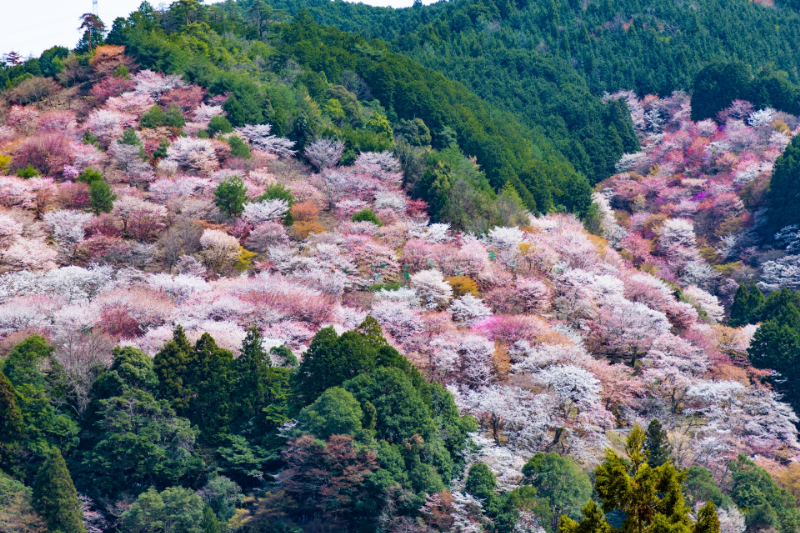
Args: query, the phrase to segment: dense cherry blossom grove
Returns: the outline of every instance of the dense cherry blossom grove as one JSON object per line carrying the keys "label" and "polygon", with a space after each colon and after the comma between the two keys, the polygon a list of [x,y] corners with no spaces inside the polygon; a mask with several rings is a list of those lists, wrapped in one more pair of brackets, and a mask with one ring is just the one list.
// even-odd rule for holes
{"label": "dense cherry blossom grove", "polygon": [[[762,290],[771,291],[798,279],[790,260],[775,261],[782,251],[764,248],[758,229],[765,223],[764,200],[774,163],[800,128],[797,117],[768,108],[756,111],[750,103],[737,100],[714,120],[690,121],[689,96],[679,92],[662,99],[651,95],[639,100],[633,93],[623,91],[607,97],[626,99],[643,151],[624,155],[617,165],[618,174],[602,183],[595,197],[603,212],[605,235],[631,264],[695,291],[694,301],[712,317],[719,318],[719,303],[730,304],[738,283],[758,281],[758,266],[764,265]],[[716,302],[713,297],[697,290],[713,293],[722,302]]]}
{"label": "dense cherry blossom grove", "polygon": [[[466,235],[426,219],[423,203],[405,196],[399,162],[391,153],[362,153],[352,166],[338,166],[342,144],[322,138],[304,148],[313,168],[301,162],[290,141],[273,136],[268,126],[248,126],[237,131],[253,152],[249,160],[233,156],[224,140],[196,136],[223,110],[200,89],[173,77],[142,70],[110,97],[89,100],[80,112],[14,106],[0,128],[0,154],[12,155],[15,168],[40,160],[47,175],[30,179],[0,175],[0,336],[13,340],[38,331],[59,346],[57,355],[77,380],[89,365],[110,364],[110,346],[133,345],[153,356],[170,338],[175,325],[182,324],[192,342],[208,331],[221,346],[237,354],[249,326],[259,327],[267,347],[286,345],[301,357],[318,329],[331,325],[341,332],[355,328],[369,314],[379,322],[387,339],[429,377],[452,391],[460,408],[480,421],[479,454],[508,486],[519,482],[521,465],[536,451],[551,450],[597,465],[606,446],[620,444],[619,433],[658,417],[669,431],[680,466],[703,465],[720,477],[727,461],[742,451],[769,459],[799,454],[795,415],[747,364],[744,355],[755,328],[732,329],[716,324],[725,312],[716,294],[724,295],[725,281],[709,264],[709,255],[731,262],[755,246],[749,233],[759,215],[746,210],[743,203],[763,189],[773,162],[798,124],[795,118],[734,105],[719,122],[690,123],[686,96],[639,101],[627,95],[645,151],[624,157],[598,199],[604,210],[606,239],[589,234],[575,216],[560,214],[532,218],[525,227],[496,227],[483,236]],[[172,127],[143,128],[136,132],[146,156],[120,148],[120,138],[149,108],[177,101],[186,102],[184,138]],[[116,195],[110,212],[91,213],[89,186],[75,177],[90,166],[100,170]],[[237,176],[247,191],[243,210],[231,218],[215,202],[216,187]],[[292,194],[295,203],[260,196],[276,183]],[[369,208],[382,224],[350,220],[354,213]],[[684,289],[681,301],[668,281],[678,282]],[[82,144],[89,131],[97,141]]]}

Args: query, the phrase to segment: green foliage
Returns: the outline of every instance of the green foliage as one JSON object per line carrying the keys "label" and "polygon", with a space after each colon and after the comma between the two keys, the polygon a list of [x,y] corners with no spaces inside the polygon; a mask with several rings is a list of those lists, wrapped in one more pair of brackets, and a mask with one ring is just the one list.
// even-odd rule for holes
{"label": "green foliage", "polygon": [[[262,337],[255,327],[248,330],[240,355],[236,360],[236,381],[234,397],[236,401],[237,409],[236,426],[261,435],[274,431],[282,424],[289,420],[288,405],[290,390],[290,372],[285,368],[273,368],[269,355],[264,350],[261,343]],[[283,347],[287,351],[290,356],[291,351]]]}
{"label": "green foliage", "polygon": [[168,105],[168,107],[164,116],[164,125],[173,128],[178,129],[182,128],[185,124],[185,120],[182,113],[181,109],[175,104]]}
{"label": "green foliage", "polygon": [[770,221],[775,228],[780,228],[800,222],[797,206],[800,199],[800,140],[796,135],[775,163],[767,197],[768,209],[767,213]]}
{"label": "green foliage", "polygon": [[223,524],[228,522],[228,520],[234,516],[236,509],[241,503],[243,499],[241,488],[235,482],[224,476],[216,476],[209,480],[207,484],[201,489],[200,494],[205,504],[211,509],[218,520]]}
{"label": "green foliage", "polygon": [[287,202],[290,208],[295,202],[295,200],[290,190],[289,190],[279,183],[275,183],[270,185],[269,185],[258,199],[259,202],[275,199],[281,199]]}
{"label": "green foliage", "polygon": [[656,468],[670,461],[672,446],[669,441],[667,432],[663,429],[661,423],[656,419],[652,419],[649,424],[646,433],[645,448],[647,455],[647,462],[652,468]]}
{"label": "green foliage", "polygon": [[4,373],[0,372],[0,443],[4,442],[9,443],[18,439],[23,428],[21,412],[16,404],[15,397],[16,392],[13,386]]}
{"label": "green foliage", "polygon": [[158,147],[152,154],[153,159],[159,159],[163,158],[167,156],[167,150],[170,144],[166,139],[162,139]]}
{"label": "green foliage", "polygon": [[276,356],[279,360],[283,360],[282,366],[287,367],[296,367],[299,363],[296,357],[289,348],[284,345],[281,346],[270,348],[270,354]]}
{"label": "green foliage", "polygon": [[412,146],[423,147],[431,145],[432,136],[429,129],[426,125],[423,120],[419,118],[411,120],[401,119],[394,129],[394,134],[400,139]]}
{"label": "green foliage", "polygon": [[133,128],[126,128],[123,133],[119,141],[120,143],[133,146],[142,146],[141,140]]}
{"label": "green foliage", "polygon": [[[602,503],[602,509],[607,513],[621,511],[625,515],[620,531],[632,533],[669,531],[675,533],[719,533],[719,526],[713,506],[707,507],[699,514],[699,520],[693,525],[689,518],[690,508],[685,504],[681,484],[686,476],[669,463],[653,468],[647,463],[646,434],[639,426],[635,424],[626,442],[625,450],[627,457],[621,457],[611,449],[606,450],[605,461],[595,469],[595,490]],[[589,502],[583,509],[583,518],[579,523],[567,516],[562,517],[559,527],[559,533],[609,533],[614,530],[593,502]]]}
{"label": "green foliage", "polygon": [[351,378],[375,368],[376,350],[360,333],[351,331],[338,336],[331,326],[318,331],[303,358],[295,378],[297,392],[307,404],[311,403],[328,388],[338,386]]}
{"label": "green foliage", "polygon": [[173,333],[173,338],[165,344],[153,359],[154,370],[157,376],[159,385],[159,397],[167,399],[176,410],[182,411],[188,408],[189,400],[193,393],[186,379],[186,374],[191,363],[192,353],[192,348],[187,339],[183,327],[177,326]]}
{"label": "green foliage", "polygon": [[78,181],[86,183],[91,184],[95,182],[103,180],[103,173],[92,167],[88,167],[80,173],[78,177]]}
{"label": "green foliage", "polygon": [[252,155],[251,151],[248,145],[239,137],[235,135],[232,135],[224,139],[231,147],[231,155],[245,159],[249,159]]}
{"label": "green foliage", "polygon": [[787,491],[778,487],[767,472],[743,455],[739,455],[735,461],[731,461],[728,466],[732,480],[731,496],[734,502],[745,514],[746,523],[749,528],[757,529],[772,527],[783,533],[795,532],[800,525],[800,511],[798,511],[794,497]]}
{"label": "green foliage", "polygon": [[235,130],[228,119],[221,115],[216,116],[212,117],[206,130],[210,137],[214,137],[218,133],[226,134],[231,133]]}
{"label": "green foliage", "polygon": [[[21,442],[27,450],[39,457],[45,457],[53,446],[66,452],[77,444],[79,429],[76,423],[66,414],[59,409],[66,404],[63,389],[62,367],[51,357],[53,350],[40,335],[33,335],[14,347],[5,362],[3,372],[16,391],[15,402],[22,416],[24,431],[24,438]],[[40,368],[48,368],[44,373]],[[29,469],[31,464],[24,467]]]}
{"label": "green foliage", "polygon": [[751,73],[750,67],[739,61],[734,62],[713,62],[698,72],[694,79],[691,104],[692,108],[692,120],[696,121],[716,117],[717,113],[730,106],[733,100],[748,100],[758,107],[773,107],[791,114],[800,113],[800,87],[790,82],[785,74],[767,69],[760,70],[755,76]]}
{"label": "green foliage", "polygon": [[214,192],[214,202],[217,207],[226,214],[233,217],[239,216],[243,211],[245,202],[248,200],[247,193],[247,189],[242,179],[238,175],[222,180]]}
{"label": "green foliage", "polygon": [[762,305],[750,312],[749,321],[760,321],[761,325],[756,331],[748,349],[748,355],[753,366],[757,368],[767,368],[777,371],[779,375],[772,378],[776,388],[785,395],[786,400],[797,410],[800,404],[800,293],[784,288],[770,294]]}
{"label": "green foliage", "polygon": [[33,485],[33,505],[46,522],[51,531],[60,531],[64,533],[86,533],[83,523],[83,515],[80,501],[63,457],[58,449],[53,449],[39,470]]}
{"label": "green foliage", "polygon": [[[295,76],[287,71],[248,74],[242,67],[233,72],[230,66],[250,64],[258,56],[266,59],[265,50],[254,43],[238,48],[222,41],[215,31],[222,31],[222,25],[211,24],[214,30],[190,31],[190,25],[176,28],[167,35],[135,13],[124,24],[120,24],[114,38],[144,67],[185,74],[188,79],[207,87],[212,94],[230,93],[223,106],[232,125],[271,123],[276,134],[287,135],[302,149],[308,139],[316,138],[326,129],[346,143],[346,161],[355,157],[359,151],[390,149],[392,144],[389,128],[373,112],[365,124],[365,100],[357,100],[350,88],[344,88],[346,71],[352,80],[354,73],[367,85],[372,96],[359,94],[357,98],[371,99],[370,108],[384,109],[391,122],[422,120],[430,131],[447,132],[450,140],[454,131],[464,152],[477,158],[493,188],[498,189],[510,180],[530,210],[537,208],[531,200],[536,194],[555,197],[555,204],[571,209],[574,204],[589,203],[588,182],[567,160],[561,151],[541,132],[520,125],[511,114],[502,112],[482,101],[461,85],[398,54],[389,53],[378,41],[371,44],[333,29],[319,26],[307,15],[297,17],[293,23],[273,26],[274,51],[268,57],[277,65],[298,64],[303,72],[297,79],[320,107],[282,80]],[[551,170],[550,180],[531,183],[516,179],[537,160]],[[338,100],[345,117],[335,124],[320,108],[330,100]],[[578,194],[570,182],[576,180],[586,184],[578,190],[586,196],[577,202],[560,197]],[[242,27],[242,35],[254,35],[252,27]],[[619,155],[603,153],[603,157],[615,162]],[[196,39],[203,39],[203,47],[193,46]],[[242,53],[250,46],[250,56]],[[439,146],[451,146],[449,140]],[[545,187],[542,192],[530,188]]]}
{"label": "green foliage", "polygon": [[43,51],[39,58],[39,66],[44,77],[53,77],[63,70],[63,60],[69,55],[69,51],[67,48],[60,46],[56,46]]}
{"label": "green foliage", "polygon": [[382,224],[378,218],[372,210],[368,208],[364,208],[354,214],[350,219],[354,222],[370,222],[380,227]]}
{"label": "green foliage", "polygon": [[744,64],[738,63],[712,63],[700,71],[694,78],[691,106],[692,110],[692,120],[697,121],[709,118],[715,118],[718,112],[730,106],[734,99],[749,99],[749,86],[752,75]]}
{"label": "green foliage", "polygon": [[744,284],[740,284],[735,295],[733,305],[732,303],[728,325],[731,327],[739,327],[747,324],[752,323],[756,320],[756,313],[761,309],[765,302],[764,295],[754,283],[749,290]]}
{"label": "green foliage", "polygon": [[688,503],[693,506],[698,502],[713,502],[716,507],[721,508],[728,508],[734,505],[730,497],[722,492],[707,469],[698,466],[694,466],[685,471],[686,476],[682,486],[684,493],[688,500]]}
{"label": "green foliage", "polygon": [[496,477],[485,463],[481,462],[476,462],[469,469],[465,485],[465,491],[477,498],[491,501],[495,496],[494,492],[497,488]]}
{"label": "green foliage", "polygon": [[220,533],[220,523],[217,517],[211,508],[207,504],[203,509],[203,518],[200,526],[202,531],[205,533]]}
{"label": "green foliage", "polygon": [[297,417],[299,430],[306,433],[310,433],[323,440],[327,440],[331,435],[347,435],[358,436],[362,429],[362,420],[364,414],[359,403],[351,393],[339,387],[332,387],[327,390],[309,406],[305,407]]}
{"label": "green foliage", "polygon": [[433,437],[436,427],[429,408],[426,404],[419,390],[415,389],[409,377],[399,368],[376,368],[370,374],[362,374],[344,383],[343,388],[350,393],[363,405],[369,402],[375,411],[375,425],[376,437],[383,440],[400,441],[410,438],[415,434],[427,441]]}
{"label": "green foliage", "polygon": [[580,469],[573,459],[551,452],[549,453],[536,453],[523,467],[522,472],[525,477],[524,484],[536,489],[535,507],[537,514],[542,520],[544,528],[550,533],[557,530],[560,517],[564,515],[575,520],[579,519],[582,507],[591,499],[592,488],[589,476]]}
{"label": "green foliage", "polygon": [[127,388],[118,396],[98,401],[94,427],[98,438],[92,447],[85,453],[82,463],[86,471],[92,473],[92,479],[82,480],[92,491],[104,496],[116,497],[122,491],[137,494],[151,486],[166,487],[197,475],[202,463],[188,451],[194,443],[197,432],[191,428],[188,420],[177,417],[166,399],[156,400],[150,393],[134,388]]}
{"label": "green foliage", "polygon": [[0,531],[9,532],[38,533],[46,530],[46,525],[33,508],[32,499],[32,490],[21,483],[1,472],[0,473]]}
{"label": "green foliage", "polygon": [[140,495],[129,509],[120,516],[120,532],[125,533],[140,533],[160,531],[169,531],[175,533],[205,533],[203,528],[204,516],[203,512],[204,506],[202,499],[190,489],[179,487],[171,487],[159,493],[156,489],[152,488]]}
{"label": "green foliage", "polygon": [[96,181],[92,181],[90,184],[90,204],[94,213],[97,215],[102,212],[107,213],[111,212],[117,196],[103,179]]}
{"label": "green foliage", "polygon": [[16,173],[17,176],[26,179],[30,179],[30,178],[39,176],[38,169],[34,168],[32,164],[28,164],[26,167],[18,169]]}
{"label": "green foliage", "polygon": [[140,119],[140,127],[145,128],[155,128],[166,125],[167,117],[163,110],[156,104],[149,110],[142,115]]}

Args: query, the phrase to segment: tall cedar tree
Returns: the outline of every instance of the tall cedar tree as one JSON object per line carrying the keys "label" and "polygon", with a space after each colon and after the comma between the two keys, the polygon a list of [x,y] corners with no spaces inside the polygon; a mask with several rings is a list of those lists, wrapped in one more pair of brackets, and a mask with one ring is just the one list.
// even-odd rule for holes
{"label": "tall cedar tree", "polygon": [[210,443],[217,442],[229,432],[233,410],[232,395],[236,380],[235,362],[231,352],[218,347],[213,338],[205,332],[197,342],[188,370],[187,383],[192,392],[187,418],[201,430],[202,438]]}
{"label": "tall cedar tree", "polygon": [[731,307],[730,316],[728,323],[729,327],[739,327],[748,324],[757,320],[755,313],[765,302],[764,295],[756,285],[752,285],[749,290],[744,284],[740,284],[735,295],[734,301]]}
{"label": "tall cedar tree", "polygon": [[107,183],[103,180],[90,182],[90,203],[93,211],[97,216],[101,213],[109,213],[112,209],[117,196],[111,189]]}
{"label": "tall cedar tree", "polygon": [[83,515],[81,503],[62,455],[58,449],[53,449],[49,456],[39,470],[33,485],[33,501],[36,509],[48,524],[50,531],[65,533],[86,533],[83,523]]}
{"label": "tall cedar tree", "polygon": [[645,448],[647,455],[647,462],[653,469],[669,462],[672,448],[669,442],[667,432],[663,429],[661,424],[657,419],[653,419],[649,424],[646,433]]}
{"label": "tall cedar tree", "polygon": [[22,416],[15,400],[15,389],[4,373],[0,372],[0,442],[12,442],[18,438],[22,428]]}
{"label": "tall cedar tree", "polygon": [[187,339],[183,328],[179,324],[173,332],[173,339],[167,342],[154,358],[154,369],[159,381],[159,389],[160,397],[168,400],[177,412],[182,413],[188,408],[190,392],[185,381],[186,376],[190,362],[192,348]]}
{"label": "tall cedar tree", "polygon": [[238,406],[238,425],[242,425],[256,416],[264,394],[264,378],[271,365],[270,357],[263,348],[261,341],[261,335],[256,327],[251,327],[248,331],[242,345],[242,350],[236,361],[237,373],[236,391],[235,396]]}

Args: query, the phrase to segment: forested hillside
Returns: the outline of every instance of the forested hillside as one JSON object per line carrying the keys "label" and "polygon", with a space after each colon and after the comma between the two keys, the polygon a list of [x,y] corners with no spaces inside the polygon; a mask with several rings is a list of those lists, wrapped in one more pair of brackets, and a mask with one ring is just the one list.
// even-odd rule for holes
{"label": "forested hillside", "polygon": [[[603,97],[595,82],[566,66],[581,47],[555,40],[519,61],[539,65],[515,86],[519,101],[477,87],[501,87],[503,75],[463,62],[473,81],[422,58],[405,40],[443,26],[438,18],[478,4],[455,3],[391,12],[336,3],[275,11],[259,1],[208,5],[182,0],[158,10],[147,3],[105,32],[101,20],[84,15],[89,30],[75,49],[56,47],[35,58],[6,60],[0,97],[0,533],[310,533],[314,532],[449,533],[799,533],[800,424],[800,210],[800,122],[790,109],[773,109],[795,85],[770,83],[737,63],[692,63],[694,91],[645,96],[620,85]],[[500,36],[510,15],[535,12],[534,4],[490,8],[475,20],[499,21],[495,32],[465,27],[461,35]],[[351,8],[360,33],[385,23],[385,41],[360,37],[313,20],[345,15]],[[793,25],[791,10],[735,4],[726,12],[774,9]],[[400,31],[415,16],[429,23]],[[726,47],[720,59],[734,59],[736,47]]]}
{"label": "forested hillside", "polygon": [[[623,89],[632,90],[643,96],[649,94],[668,96],[673,90],[691,90],[696,74],[711,62],[741,62],[767,81],[764,85],[800,82],[800,37],[795,29],[800,22],[800,12],[788,6],[768,7],[748,0],[695,2],[583,1],[554,1],[462,0],[395,10],[345,2],[269,0],[269,5],[293,14],[307,8],[317,21],[365,36],[391,42],[394,49],[460,81],[488,101],[514,112],[529,126],[541,124],[554,139],[565,139],[559,147],[594,184],[612,174],[617,152],[615,135],[607,131],[613,124],[627,153],[633,151],[627,134],[599,103],[598,96]],[[796,113],[800,92],[794,91],[794,108],[780,110]],[[742,78],[731,81],[727,86],[742,90]],[[762,103],[742,94],[729,99],[740,98]]]}

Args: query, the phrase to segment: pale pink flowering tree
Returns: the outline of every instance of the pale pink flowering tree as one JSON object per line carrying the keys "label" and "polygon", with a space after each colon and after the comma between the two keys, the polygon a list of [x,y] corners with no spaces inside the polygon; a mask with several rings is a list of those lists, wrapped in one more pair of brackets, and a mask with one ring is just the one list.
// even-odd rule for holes
{"label": "pale pink flowering tree", "polygon": [[271,125],[247,125],[236,130],[250,143],[252,148],[283,157],[291,157],[295,155],[297,151],[291,149],[296,144],[293,141],[270,134],[271,129]]}
{"label": "pale pink flowering tree", "polygon": [[50,211],[44,215],[44,220],[48,227],[60,251],[67,259],[71,259],[72,256],[78,243],[83,240],[85,233],[84,229],[93,216],[89,213],[85,213],[73,210]]}
{"label": "pale pink flowering tree", "polygon": [[107,147],[113,141],[119,138],[122,134],[125,128],[136,126],[137,120],[136,116],[126,113],[102,109],[96,109],[91,112],[82,126],[96,135],[102,145]]}
{"label": "pale pink flowering tree", "polygon": [[274,199],[258,202],[252,202],[245,204],[242,218],[248,222],[256,226],[266,222],[270,222],[283,217],[289,209],[288,203],[282,199]]}
{"label": "pale pink flowering tree", "polygon": [[206,229],[201,237],[200,242],[203,249],[203,259],[207,266],[215,271],[220,272],[232,266],[239,259],[240,251],[239,241],[236,238],[218,230]]}
{"label": "pale pink flowering tree", "polygon": [[194,171],[207,174],[216,170],[219,166],[216,153],[213,144],[206,139],[178,138],[167,150],[167,156],[169,161],[177,165],[181,170]]}
{"label": "pale pink flowering tree", "polygon": [[452,313],[454,321],[462,323],[468,326],[476,321],[491,315],[491,309],[487,306],[479,299],[468,293],[452,302],[448,310]]}
{"label": "pale pink flowering tree", "polygon": [[138,92],[127,92],[120,95],[109,98],[105,104],[105,108],[110,111],[130,114],[139,117],[152,108],[156,104],[150,94]]}
{"label": "pale pink flowering tree", "polygon": [[304,154],[308,161],[319,171],[332,168],[338,163],[344,151],[344,143],[340,141],[334,141],[322,138],[315,141],[304,149]]}
{"label": "pale pink flowering tree", "polygon": [[152,98],[157,98],[161,95],[177,88],[185,87],[186,84],[179,75],[163,75],[148,69],[140,71],[134,76],[135,88],[136,92],[149,94]]}

